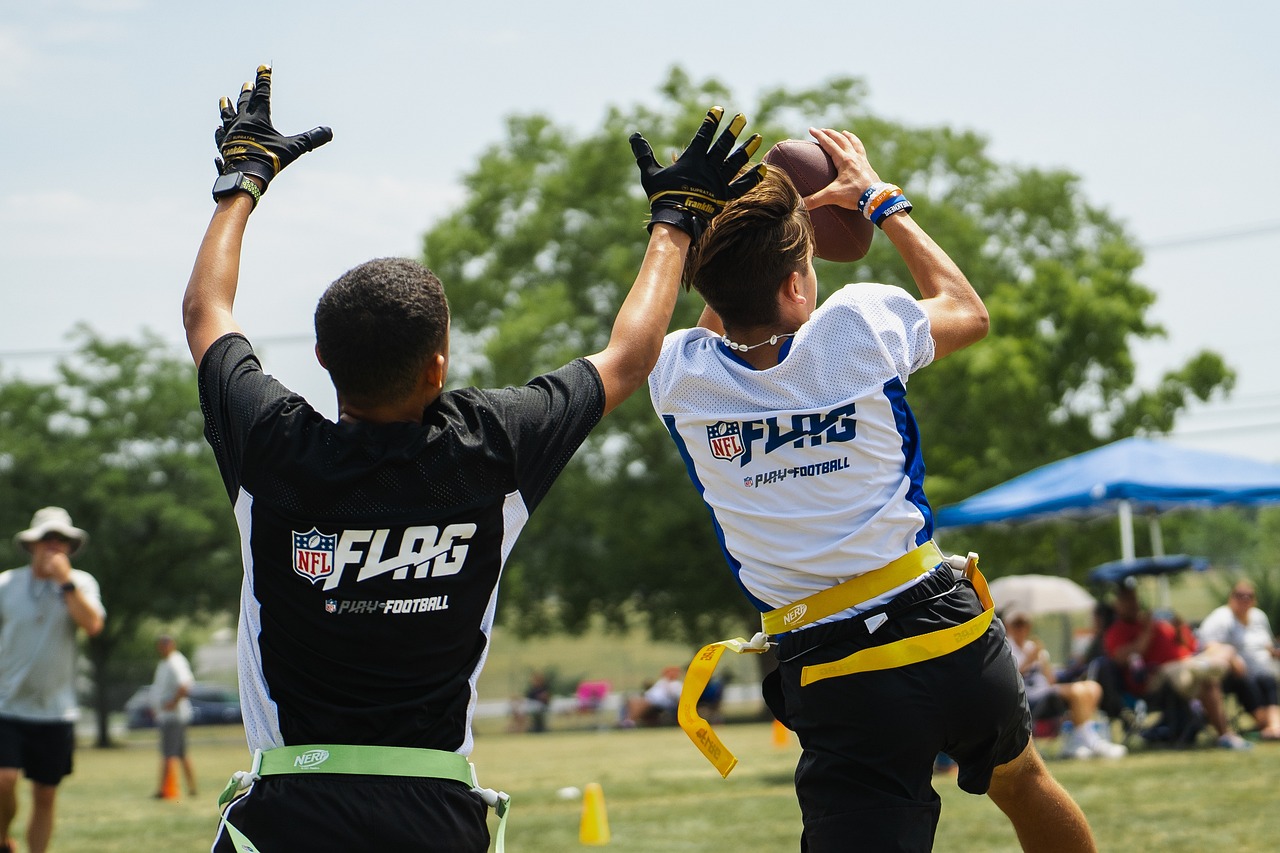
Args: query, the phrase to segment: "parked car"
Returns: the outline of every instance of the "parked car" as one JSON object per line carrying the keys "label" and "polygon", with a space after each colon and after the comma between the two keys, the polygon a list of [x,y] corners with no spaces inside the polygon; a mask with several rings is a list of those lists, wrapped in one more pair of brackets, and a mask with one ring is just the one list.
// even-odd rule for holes
{"label": "parked car", "polygon": [[[242,723],[242,717],[238,695],[230,688],[216,684],[195,682],[189,695],[192,707],[192,725]],[[126,703],[125,708],[128,729],[150,728],[156,725],[150,700],[150,685],[144,685],[138,689]]]}

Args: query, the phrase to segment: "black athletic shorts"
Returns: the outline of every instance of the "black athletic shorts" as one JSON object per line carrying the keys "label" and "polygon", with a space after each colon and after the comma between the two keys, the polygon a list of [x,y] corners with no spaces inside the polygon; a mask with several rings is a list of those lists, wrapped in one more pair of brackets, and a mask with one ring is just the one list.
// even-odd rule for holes
{"label": "black athletic shorts", "polygon": [[[365,851],[383,853],[420,853],[426,849],[443,853],[486,853],[490,842],[484,801],[463,784],[450,780],[382,776],[319,774],[273,776],[257,781],[246,795],[231,804],[225,817],[263,853],[296,853],[300,851]],[[220,826],[213,850],[217,853],[234,853],[235,849],[225,828]]]}
{"label": "black athletic shorts", "polygon": [[[834,677],[799,686],[802,667],[837,660],[858,650],[961,624],[983,611],[972,586],[944,567],[884,606],[845,620],[779,636],[779,668],[766,679],[763,692],[772,712],[796,733],[804,750],[794,776],[804,824],[801,851],[931,851],[941,803],[932,786],[932,768],[938,752],[945,752],[959,763],[959,787],[974,794],[986,793],[994,768],[1020,756],[1031,738],[1031,720],[1022,684],[998,619],[982,637],[942,657],[898,668]],[[881,613],[890,617],[873,633],[867,632],[866,619]]]}
{"label": "black athletic shorts", "polygon": [[1236,696],[1245,711],[1251,713],[1262,707],[1279,704],[1276,678],[1269,673],[1248,672],[1242,677],[1229,672],[1223,679],[1222,687],[1225,692]]}
{"label": "black athletic shorts", "polygon": [[74,724],[69,722],[33,722],[0,716],[0,767],[23,769],[26,778],[43,785],[55,786],[72,771],[75,742]]}
{"label": "black athletic shorts", "polygon": [[1270,706],[1280,704],[1280,690],[1278,686],[1276,677],[1271,672],[1257,672],[1248,676],[1255,684],[1259,692],[1260,706]]}

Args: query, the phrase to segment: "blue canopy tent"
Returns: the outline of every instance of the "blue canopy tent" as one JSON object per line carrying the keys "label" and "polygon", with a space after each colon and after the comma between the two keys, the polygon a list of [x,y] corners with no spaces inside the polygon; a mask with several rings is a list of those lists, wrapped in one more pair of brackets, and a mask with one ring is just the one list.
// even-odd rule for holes
{"label": "blue canopy tent", "polygon": [[1117,513],[1121,521],[1122,559],[1133,559],[1132,515],[1135,511],[1152,514],[1177,508],[1280,502],[1280,465],[1241,457],[1207,452],[1143,438],[1126,438],[1090,451],[1050,463],[955,504],[939,508],[934,519],[939,528],[1055,517],[1093,517]]}
{"label": "blue canopy tent", "polygon": [[1068,517],[1086,518],[1114,514],[1119,518],[1122,561],[1134,561],[1133,513],[1148,514],[1154,557],[1164,557],[1157,514],[1171,509],[1280,502],[1280,464],[1185,448],[1165,442],[1133,437],[1045,465],[936,512],[935,521],[938,528]]}

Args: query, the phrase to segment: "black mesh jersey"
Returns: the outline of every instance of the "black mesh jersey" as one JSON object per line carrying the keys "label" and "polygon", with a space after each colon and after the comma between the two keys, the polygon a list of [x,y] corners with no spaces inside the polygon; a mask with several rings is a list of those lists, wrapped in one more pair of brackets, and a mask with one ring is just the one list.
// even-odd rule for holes
{"label": "black mesh jersey", "polygon": [[486,657],[501,570],[529,514],[603,413],[604,391],[594,366],[582,358],[517,388],[448,391],[426,410],[421,424],[332,423],[264,371],[247,340],[235,333],[219,339],[204,356],[198,376],[206,430],[238,519],[244,567],[238,643],[241,698],[250,749],[309,743],[355,743],[433,748],[469,754],[476,680]]}

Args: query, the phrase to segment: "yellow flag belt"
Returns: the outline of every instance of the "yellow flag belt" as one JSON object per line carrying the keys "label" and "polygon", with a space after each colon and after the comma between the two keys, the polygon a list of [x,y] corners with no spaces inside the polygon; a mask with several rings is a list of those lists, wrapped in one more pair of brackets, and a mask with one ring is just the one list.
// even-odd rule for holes
{"label": "yellow flag belt", "polygon": [[[678,723],[706,758],[725,778],[737,764],[737,759],[723,743],[706,720],[697,714],[697,703],[726,649],[738,653],[760,653],[769,649],[768,635],[797,629],[889,592],[948,560],[931,540],[882,568],[859,576],[790,605],[762,614],[762,631],[749,641],[739,637],[710,644],[701,649],[690,664],[683,683],[678,709]],[[977,554],[969,553],[963,572],[973,585],[985,610],[963,624],[861,650],[833,662],[803,667],[801,674],[801,687],[831,677],[899,667],[936,658],[961,648],[984,634],[993,619],[993,606],[985,579],[979,571]]]}

